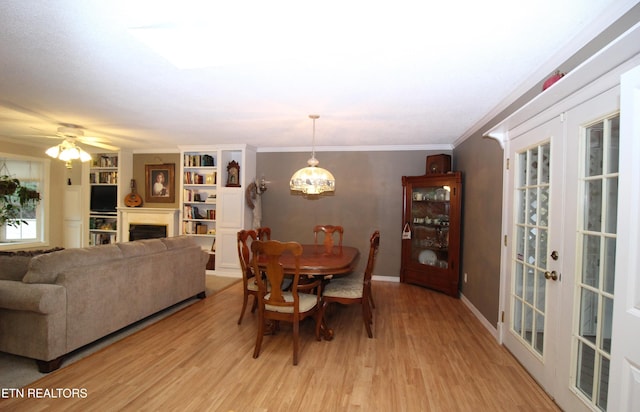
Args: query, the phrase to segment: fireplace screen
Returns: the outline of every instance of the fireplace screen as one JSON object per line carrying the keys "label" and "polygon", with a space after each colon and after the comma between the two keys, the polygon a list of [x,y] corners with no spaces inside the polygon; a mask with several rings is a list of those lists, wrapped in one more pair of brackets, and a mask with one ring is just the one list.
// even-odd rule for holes
{"label": "fireplace screen", "polygon": [[167,226],[165,225],[136,224],[131,224],[129,228],[129,240],[131,241],[143,239],[162,238],[167,237]]}

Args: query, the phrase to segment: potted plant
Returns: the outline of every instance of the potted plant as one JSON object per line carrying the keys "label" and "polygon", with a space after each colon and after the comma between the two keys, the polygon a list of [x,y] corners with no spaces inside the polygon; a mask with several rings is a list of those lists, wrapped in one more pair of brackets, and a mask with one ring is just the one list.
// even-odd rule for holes
{"label": "potted plant", "polygon": [[7,225],[17,227],[21,223],[27,223],[21,219],[23,209],[31,207],[32,209],[40,200],[40,194],[35,190],[26,185],[22,185],[19,180],[8,175],[0,175],[0,226]]}

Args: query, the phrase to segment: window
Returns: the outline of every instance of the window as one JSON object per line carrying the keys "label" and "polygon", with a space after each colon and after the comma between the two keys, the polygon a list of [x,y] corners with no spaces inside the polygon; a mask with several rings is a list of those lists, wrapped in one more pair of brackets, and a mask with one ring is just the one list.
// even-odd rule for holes
{"label": "window", "polygon": [[46,243],[47,198],[46,193],[48,187],[49,169],[50,160],[16,155],[12,154],[0,153],[0,175],[7,175],[18,179],[22,185],[27,186],[39,192],[42,200],[35,206],[27,206],[22,209],[20,219],[24,222],[17,222],[17,225],[4,225],[0,227],[0,250],[40,246]]}

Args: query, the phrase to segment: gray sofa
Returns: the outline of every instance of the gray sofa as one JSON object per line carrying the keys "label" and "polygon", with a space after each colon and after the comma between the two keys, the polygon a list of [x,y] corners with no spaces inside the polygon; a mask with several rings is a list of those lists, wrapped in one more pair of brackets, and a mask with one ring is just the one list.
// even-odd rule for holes
{"label": "gray sofa", "polygon": [[190,237],[172,237],[57,251],[33,256],[0,256],[0,351],[36,359],[41,372],[49,372],[58,368],[66,354],[170,306],[192,297],[205,298],[205,268],[208,255]]}

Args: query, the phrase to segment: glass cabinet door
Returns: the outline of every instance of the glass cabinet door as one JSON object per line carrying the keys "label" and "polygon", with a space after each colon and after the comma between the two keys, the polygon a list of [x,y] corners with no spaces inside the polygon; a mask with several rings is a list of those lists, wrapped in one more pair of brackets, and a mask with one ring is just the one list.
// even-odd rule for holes
{"label": "glass cabinet door", "polygon": [[460,245],[462,172],[450,172],[446,174],[437,174],[418,176],[403,176],[403,210],[402,259],[400,275],[401,281],[427,287],[446,293],[453,297],[459,297],[459,266]]}
{"label": "glass cabinet door", "polygon": [[451,193],[451,188],[445,185],[439,186],[422,186],[414,185],[411,189],[411,224],[413,228],[411,242],[411,260],[420,264],[445,269],[449,268],[449,234],[451,211],[450,203]]}

